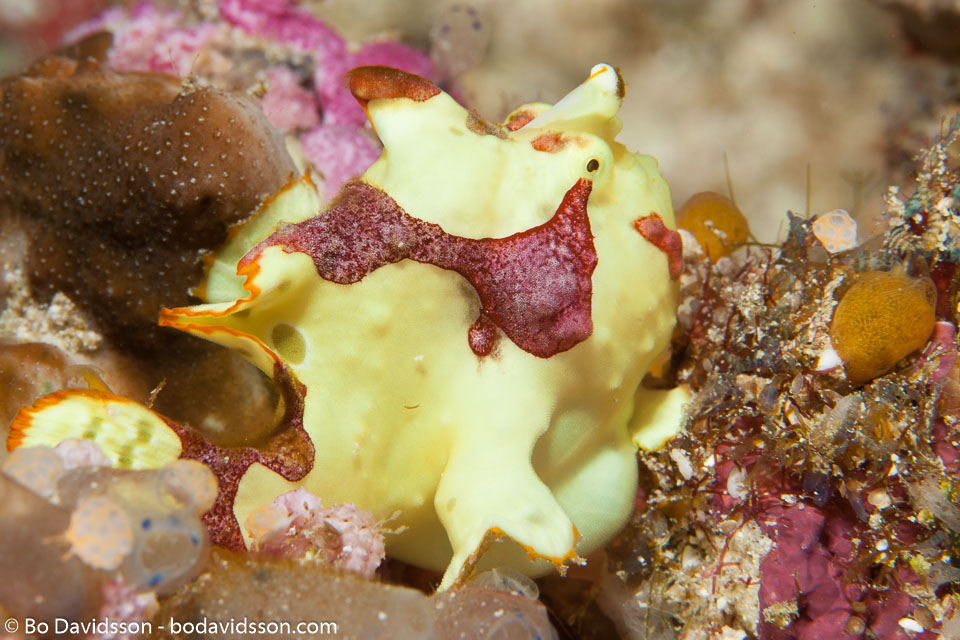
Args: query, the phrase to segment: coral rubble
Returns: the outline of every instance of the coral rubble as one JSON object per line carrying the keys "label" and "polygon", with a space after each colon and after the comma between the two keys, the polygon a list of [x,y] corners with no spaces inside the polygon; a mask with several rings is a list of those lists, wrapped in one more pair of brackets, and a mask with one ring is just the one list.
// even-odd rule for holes
{"label": "coral rubble", "polygon": [[[660,594],[661,622],[641,617],[636,604],[620,604],[618,615],[640,637],[652,630],[664,637],[701,638],[704,626],[724,624],[750,638],[930,638],[953,621],[957,605],[952,584],[960,575],[954,564],[958,508],[954,483],[957,433],[955,383],[950,376],[955,367],[956,255],[948,241],[960,177],[954,146],[960,133],[956,124],[920,158],[917,191],[905,200],[895,190],[888,199],[891,231],[879,242],[836,253],[826,251],[815,235],[814,221],[791,215],[789,239],[779,247],[743,249],[714,263],[705,262],[689,234],[680,326],[666,377],[690,383],[696,393],[688,411],[687,434],[671,442],[663,452],[641,454],[640,509],[628,530],[610,547],[616,573],[634,595],[669,593],[690,574],[712,579],[702,598],[685,606]],[[745,569],[743,589],[758,587],[759,616],[745,614],[720,586],[721,567],[729,563]],[[757,571],[733,542],[741,531],[757,526],[768,541]],[[877,360],[869,370],[847,355],[850,341],[870,341],[862,352]],[[834,347],[842,354],[835,365],[824,365]],[[884,340],[902,350],[888,357]],[[708,603],[718,611],[712,616],[697,608]],[[912,300],[887,318],[890,306]]]}

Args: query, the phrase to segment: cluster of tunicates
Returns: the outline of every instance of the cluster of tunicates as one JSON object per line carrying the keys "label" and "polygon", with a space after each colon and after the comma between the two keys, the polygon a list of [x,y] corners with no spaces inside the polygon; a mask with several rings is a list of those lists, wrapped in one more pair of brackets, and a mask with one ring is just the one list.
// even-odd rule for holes
{"label": "cluster of tunicates", "polygon": [[[61,480],[58,493],[64,503],[73,505],[74,510],[66,537],[72,551],[93,566],[108,570],[119,569],[127,584],[163,594],[171,592],[194,576],[202,566],[208,546],[207,532],[199,516],[213,505],[217,492],[216,480],[203,464],[189,460],[178,460],[159,470],[127,471],[101,467],[82,469]],[[127,551],[121,555],[116,551],[118,547]]]}
{"label": "cluster of tunicates", "polygon": [[177,460],[160,469],[132,471],[111,468],[101,450],[86,440],[66,440],[56,447],[21,447],[12,452],[0,467],[0,549],[0,574],[6,578],[0,586],[0,607],[11,614],[46,619],[57,617],[75,619],[96,611],[103,585],[118,580],[137,591],[169,594],[194,577],[206,565],[209,543],[200,515],[211,507],[217,495],[217,482],[206,466],[196,461]]}

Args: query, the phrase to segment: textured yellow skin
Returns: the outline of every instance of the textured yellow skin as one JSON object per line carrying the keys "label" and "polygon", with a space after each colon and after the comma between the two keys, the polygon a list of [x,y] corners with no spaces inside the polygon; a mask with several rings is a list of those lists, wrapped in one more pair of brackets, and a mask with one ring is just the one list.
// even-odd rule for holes
{"label": "textured yellow skin", "polygon": [[[234,510],[241,525],[252,510],[301,485],[330,503],[352,502],[383,519],[400,512],[390,525],[407,527],[387,540],[389,555],[445,573],[441,589],[464,579],[485,549],[484,564],[509,565],[535,576],[603,546],[626,522],[633,509],[637,479],[635,447],[657,447],[679,429],[679,395],[639,390],[640,380],[654,358],[667,346],[674,323],[677,293],[664,255],[633,228],[635,218],[655,212],[674,227],[669,192],[651,157],[633,154],[612,139],[620,129],[618,75],[612,67],[598,64],[587,81],[551,109],[542,104],[521,107],[538,118],[504,137],[478,134],[467,127],[468,113],[444,92],[419,103],[407,98],[371,99],[366,110],[386,149],[361,179],[389,193],[410,215],[440,225],[446,232],[471,238],[502,237],[542,224],[553,215],[565,192],[581,177],[594,180],[587,208],[599,262],[593,275],[593,335],[566,352],[544,359],[525,353],[502,334],[495,353],[481,359],[470,350],[466,332],[478,316],[478,296],[458,273],[407,260],[375,270],[358,283],[343,286],[320,279],[309,256],[270,246],[243,275],[235,275],[237,259],[283,221],[294,222],[316,215],[320,206],[309,179],[293,183],[266,206],[218,257],[206,284],[207,305],[165,311],[163,322],[237,349],[270,374],[275,360],[284,361],[306,388],[304,426],[317,448],[314,469],[299,483],[289,483],[259,464],[251,467],[240,483]],[[536,151],[530,141],[546,133],[561,133],[569,141],[555,152]],[[590,159],[599,160],[600,170],[587,171]],[[643,402],[633,422],[635,396]]]}

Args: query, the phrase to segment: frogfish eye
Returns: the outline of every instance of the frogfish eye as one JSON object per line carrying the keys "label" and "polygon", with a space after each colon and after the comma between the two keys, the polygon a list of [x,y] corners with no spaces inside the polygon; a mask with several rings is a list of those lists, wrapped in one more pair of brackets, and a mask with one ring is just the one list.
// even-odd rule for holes
{"label": "frogfish eye", "polygon": [[599,161],[594,158],[589,160],[586,166],[587,171],[592,173],[598,170],[600,165]]}

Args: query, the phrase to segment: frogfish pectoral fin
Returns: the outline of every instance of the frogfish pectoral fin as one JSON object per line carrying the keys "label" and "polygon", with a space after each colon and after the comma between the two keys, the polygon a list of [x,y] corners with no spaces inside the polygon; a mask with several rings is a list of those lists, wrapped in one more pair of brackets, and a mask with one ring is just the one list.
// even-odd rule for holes
{"label": "frogfish pectoral fin", "polygon": [[531,560],[544,559],[554,564],[562,574],[568,562],[580,563],[575,549],[580,537],[575,527],[549,489],[537,476],[529,460],[507,453],[494,461],[464,450],[451,456],[435,495],[435,507],[453,548],[453,556],[440,585],[441,590],[460,584],[469,577],[480,557],[491,543],[498,538],[508,538],[522,547]]}

